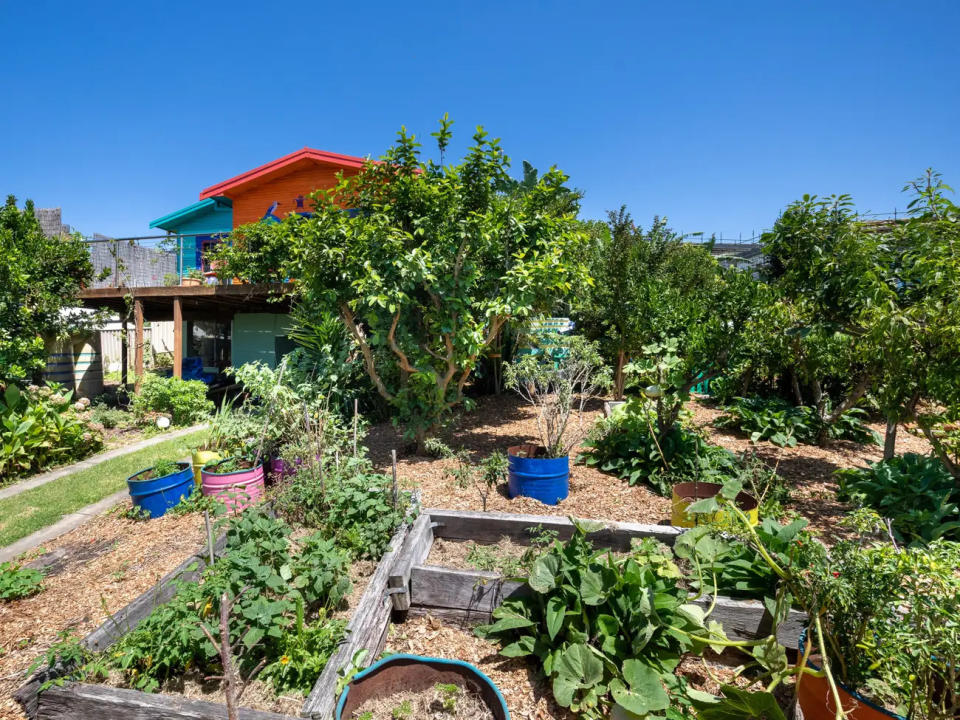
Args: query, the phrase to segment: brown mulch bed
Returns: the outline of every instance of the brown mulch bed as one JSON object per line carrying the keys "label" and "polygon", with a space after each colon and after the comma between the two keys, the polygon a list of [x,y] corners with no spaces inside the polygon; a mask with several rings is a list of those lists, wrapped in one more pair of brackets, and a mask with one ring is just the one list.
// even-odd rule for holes
{"label": "brown mulch bed", "polygon": [[[834,440],[826,447],[799,445],[795,448],[780,448],[766,441],[753,446],[746,436],[711,425],[723,411],[695,399],[688,404],[694,423],[702,428],[712,442],[737,453],[754,452],[794,485],[794,496],[787,508],[810,520],[812,528],[833,537],[836,524],[848,507],[835,499],[834,470],[859,466],[882,458],[882,447]],[[617,477],[583,465],[571,465],[569,497],[552,507],[529,498],[508,499],[505,484],[489,495],[487,511],[554,515],[657,524],[669,523],[670,501],[642,485],[632,487]],[[460,488],[446,473],[456,461],[418,455],[389,423],[374,426],[366,440],[373,460],[381,471],[390,471],[390,449],[398,450],[398,475],[403,487],[419,487],[424,507],[481,511],[481,500],[474,487]],[[468,449],[475,461],[513,445],[538,441],[535,410],[512,394],[480,398],[474,411],[465,414],[442,435],[449,447]],[[897,452],[929,452],[927,441],[902,431],[898,435]],[[603,415],[598,401],[583,416],[587,428]],[[873,422],[870,426],[882,434],[884,426]]]}
{"label": "brown mulch bed", "polygon": [[58,632],[68,630],[82,637],[100,625],[110,613],[116,612],[144,592],[201,546],[204,537],[202,517],[197,515],[178,517],[171,515],[145,522],[126,519],[115,509],[44,545],[44,552],[57,552],[55,572],[46,578],[44,591],[30,598],[0,604],[0,717],[22,717],[18,705],[10,696],[26,678],[25,673],[34,659],[45,652],[57,639]]}

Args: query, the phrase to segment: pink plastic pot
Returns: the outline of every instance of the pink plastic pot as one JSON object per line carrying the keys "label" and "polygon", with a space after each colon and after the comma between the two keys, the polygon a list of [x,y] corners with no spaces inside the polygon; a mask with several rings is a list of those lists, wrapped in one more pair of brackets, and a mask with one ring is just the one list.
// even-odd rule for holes
{"label": "pink plastic pot", "polygon": [[213,495],[222,501],[231,512],[238,513],[260,501],[265,494],[264,473],[264,467],[262,463],[252,468],[223,473],[217,472],[218,468],[233,458],[203,467],[201,471],[201,488],[203,495]]}

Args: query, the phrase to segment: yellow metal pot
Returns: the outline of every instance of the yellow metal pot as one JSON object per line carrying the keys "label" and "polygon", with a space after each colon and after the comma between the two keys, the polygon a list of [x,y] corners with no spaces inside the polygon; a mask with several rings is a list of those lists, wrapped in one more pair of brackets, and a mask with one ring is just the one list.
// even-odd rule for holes
{"label": "yellow metal pot", "polygon": [[224,459],[218,451],[204,450],[195,450],[192,454],[192,467],[195,480],[198,485],[201,481],[201,470],[203,466],[211,462],[219,461]]}
{"label": "yellow metal pot", "polygon": [[[686,482],[673,485],[671,524],[678,527],[690,528],[700,524],[705,524],[726,519],[727,513],[722,509],[714,513],[688,513],[687,508],[696,501],[717,496],[722,489],[722,485],[716,483],[694,482]],[[753,496],[745,492],[740,492],[736,499],[737,505],[748,517],[752,525],[757,525],[759,521],[758,502]]]}

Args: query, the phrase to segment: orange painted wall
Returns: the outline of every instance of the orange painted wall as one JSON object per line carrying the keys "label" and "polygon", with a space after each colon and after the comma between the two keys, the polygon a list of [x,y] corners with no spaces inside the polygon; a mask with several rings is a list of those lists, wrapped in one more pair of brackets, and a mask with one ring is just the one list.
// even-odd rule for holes
{"label": "orange painted wall", "polygon": [[[274,212],[279,218],[297,210],[296,197],[303,194],[305,201],[303,211],[313,211],[308,195],[315,190],[333,187],[336,183],[336,175],[341,169],[335,166],[313,165],[267,181],[235,195],[230,195],[233,201],[233,227],[258,221],[263,217],[275,201],[280,203]],[[357,169],[342,169],[347,176],[357,174]]]}

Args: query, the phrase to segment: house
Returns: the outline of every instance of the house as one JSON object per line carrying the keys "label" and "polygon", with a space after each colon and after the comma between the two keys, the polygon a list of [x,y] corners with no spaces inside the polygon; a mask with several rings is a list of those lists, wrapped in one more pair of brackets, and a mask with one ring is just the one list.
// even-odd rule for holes
{"label": "house", "polygon": [[209,379],[225,367],[260,360],[273,367],[294,345],[288,337],[290,289],[287,285],[214,284],[206,252],[234,228],[251,222],[275,222],[292,213],[310,215],[309,194],[335,185],[339,174],[352,175],[358,173],[366,159],[308,148],[304,148],[201,190],[199,201],[152,221],[151,227],[166,230],[174,241],[178,270],[181,277],[194,267],[209,272],[208,282],[200,285],[132,287],[98,287],[83,291],[80,299],[86,307],[115,309],[125,325],[132,311],[136,376],[143,375],[144,322],[173,321],[174,346],[173,373],[178,376],[190,375]]}

